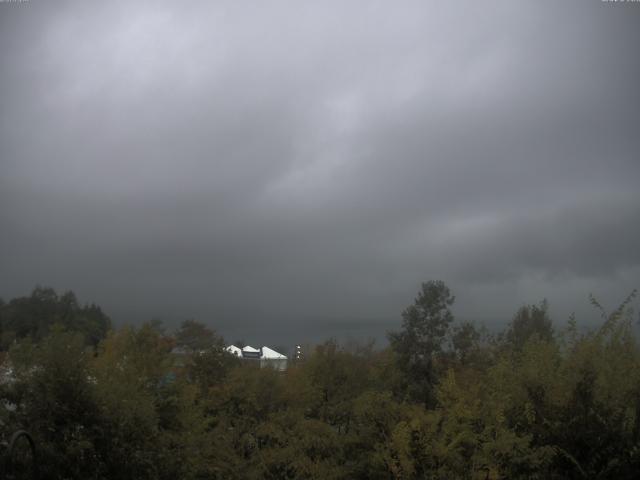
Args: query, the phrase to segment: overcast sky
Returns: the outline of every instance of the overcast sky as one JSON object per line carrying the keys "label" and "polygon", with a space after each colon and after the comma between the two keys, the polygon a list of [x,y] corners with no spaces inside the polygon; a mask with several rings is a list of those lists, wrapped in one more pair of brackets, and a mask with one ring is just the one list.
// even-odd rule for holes
{"label": "overcast sky", "polygon": [[96,301],[118,322],[196,317],[227,334],[252,339],[268,325],[327,336],[352,323],[397,328],[402,308],[412,302],[422,280],[442,279],[455,291],[457,316],[490,321],[508,319],[520,304],[548,298],[557,320],[585,309],[590,291],[611,307],[640,283],[640,3],[606,3],[599,0],[553,1],[299,1],[33,1],[0,4],[0,298],[27,294],[37,284],[75,290],[81,301]]}

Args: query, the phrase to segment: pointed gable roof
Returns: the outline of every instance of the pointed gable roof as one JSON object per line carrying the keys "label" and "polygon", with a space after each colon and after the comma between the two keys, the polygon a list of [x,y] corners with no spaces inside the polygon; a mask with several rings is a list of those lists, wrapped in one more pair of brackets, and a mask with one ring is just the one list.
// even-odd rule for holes
{"label": "pointed gable roof", "polygon": [[262,357],[260,358],[267,359],[286,359],[288,358],[284,355],[266,346],[262,346]]}

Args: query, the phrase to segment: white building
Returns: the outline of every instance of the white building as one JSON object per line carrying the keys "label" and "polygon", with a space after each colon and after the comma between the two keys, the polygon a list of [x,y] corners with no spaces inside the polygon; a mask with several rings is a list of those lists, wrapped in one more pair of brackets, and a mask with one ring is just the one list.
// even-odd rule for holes
{"label": "white building", "polygon": [[285,371],[287,368],[287,357],[284,355],[266,346],[259,349],[250,346],[246,346],[241,349],[234,345],[229,345],[226,349],[226,351],[246,361],[254,361],[259,364],[260,368],[270,367],[280,371]]}
{"label": "white building", "polygon": [[233,345],[231,345],[227,347],[226,346],[225,350],[230,353],[236,356],[241,357],[242,355],[242,349]]}
{"label": "white building", "polygon": [[287,368],[287,357],[284,355],[264,345],[261,349],[262,354],[260,358],[260,364],[261,368],[267,367],[267,366],[275,369],[279,371],[285,371]]}

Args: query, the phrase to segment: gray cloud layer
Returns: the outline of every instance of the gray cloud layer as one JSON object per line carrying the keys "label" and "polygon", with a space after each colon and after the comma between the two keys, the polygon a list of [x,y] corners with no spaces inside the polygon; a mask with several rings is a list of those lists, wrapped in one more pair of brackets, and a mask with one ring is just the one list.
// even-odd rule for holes
{"label": "gray cloud layer", "polygon": [[161,315],[167,318],[194,316],[246,337],[262,321],[280,321],[303,329],[326,318],[336,322],[363,319],[389,320],[390,328],[423,279],[444,278],[458,294],[462,316],[505,319],[521,302],[547,297],[563,312],[583,303],[589,290],[615,301],[640,284],[640,88],[640,5],[577,1],[557,2],[363,2],[32,2],[0,4],[0,293],[5,298],[27,292],[36,282],[70,289],[105,306],[120,321]]}

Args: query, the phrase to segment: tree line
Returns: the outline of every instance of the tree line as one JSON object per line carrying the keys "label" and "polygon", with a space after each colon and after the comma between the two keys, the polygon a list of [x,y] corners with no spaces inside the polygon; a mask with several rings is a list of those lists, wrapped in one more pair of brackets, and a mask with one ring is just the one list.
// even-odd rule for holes
{"label": "tree line", "polygon": [[[389,335],[388,348],[325,341],[282,374],[270,369],[252,368],[225,352],[223,339],[203,323],[185,320],[177,331],[168,333],[158,321],[115,329],[98,306],[80,306],[72,292],[58,295],[51,289],[36,288],[31,296],[0,303],[3,360],[0,387],[0,437],[19,429],[28,429],[36,440],[43,479],[534,479],[632,479],[640,472],[640,351],[634,335],[632,304],[635,291],[614,312],[608,312],[592,297],[591,301],[602,317],[601,325],[587,332],[578,328],[575,317],[554,329],[546,302],[522,306],[502,333],[490,333],[470,322],[457,322],[451,311],[455,298],[443,281],[424,282],[414,302],[402,312],[402,325]],[[187,354],[172,354],[179,345]]]}

